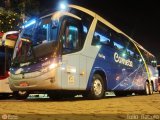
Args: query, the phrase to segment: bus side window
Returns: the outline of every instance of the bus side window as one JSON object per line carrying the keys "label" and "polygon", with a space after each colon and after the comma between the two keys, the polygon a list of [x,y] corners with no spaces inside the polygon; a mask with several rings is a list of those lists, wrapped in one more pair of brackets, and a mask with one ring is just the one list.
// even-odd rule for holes
{"label": "bus side window", "polygon": [[113,40],[111,40],[107,42],[107,45],[111,46],[109,47],[114,47],[114,43]]}
{"label": "bus side window", "polygon": [[140,56],[138,51],[137,50],[136,46],[134,44],[129,38],[122,34],[119,34],[121,40],[124,41],[125,45],[125,47],[126,51],[129,56],[134,58],[138,60],[140,59]]}
{"label": "bus side window", "polygon": [[110,37],[113,42],[113,48],[117,49],[115,50],[123,51],[124,53],[124,49],[126,52],[126,45],[124,41],[125,41],[125,40],[121,38],[120,34],[114,31],[115,30],[110,30]]}
{"label": "bus side window", "polygon": [[110,37],[109,28],[105,25],[99,21],[98,21],[96,26],[92,41],[92,43],[90,44],[95,45],[103,45],[101,44],[109,45],[113,45],[113,40],[111,43]]}
{"label": "bus side window", "polygon": [[155,57],[151,56],[149,57],[150,63],[153,67],[156,67],[157,65],[157,61]]}
{"label": "bus side window", "polygon": [[65,32],[65,36],[64,34],[65,38],[63,42],[63,48],[66,49],[72,49],[70,50],[78,49],[78,28],[75,26],[74,26],[68,25],[70,26],[66,26]]}
{"label": "bus side window", "polygon": [[152,65],[154,66],[152,67],[156,67],[157,65],[157,61],[154,57],[154,61]]}
{"label": "bus side window", "polygon": [[100,38],[101,40],[100,35],[97,35],[93,37],[93,39],[92,44],[97,45],[101,44],[100,43]]}
{"label": "bus side window", "polygon": [[68,21],[67,20],[63,31],[62,38],[62,52],[63,54],[72,53],[80,50],[81,48],[81,39],[82,33],[81,35],[83,27],[81,28],[80,22],[76,21],[78,20],[72,19],[67,19]]}
{"label": "bus side window", "polygon": [[80,40],[81,38],[80,43],[80,48],[82,49],[84,45],[86,38],[88,34],[88,32],[92,23],[94,18],[90,15],[87,13],[86,13],[74,8],[70,8],[69,11],[71,13],[80,17],[81,18],[81,22],[80,20],[82,26],[79,27],[82,29],[79,29],[83,32],[81,33],[79,30],[80,34],[79,32],[80,36]]}

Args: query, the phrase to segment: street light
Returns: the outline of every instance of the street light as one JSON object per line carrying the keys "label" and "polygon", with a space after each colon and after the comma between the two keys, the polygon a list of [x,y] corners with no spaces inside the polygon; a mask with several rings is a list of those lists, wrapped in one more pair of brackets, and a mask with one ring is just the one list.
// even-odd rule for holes
{"label": "street light", "polygon": [[62,3],[61,2],[60,7],[63,11],[64,10],[66,9],[66,5]]}
{"label": "street light", "polygon": [[60,8],[60,10],[66,10],[67,8],[67,3],[65,2],[61,2],[59,6]]}

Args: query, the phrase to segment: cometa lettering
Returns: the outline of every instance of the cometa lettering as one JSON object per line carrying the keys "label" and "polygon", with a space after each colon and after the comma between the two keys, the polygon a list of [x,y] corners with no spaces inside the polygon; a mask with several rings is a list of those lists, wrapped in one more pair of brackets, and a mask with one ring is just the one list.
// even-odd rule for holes
{"label": "cometa lettering", "polygon": [[120,56],[119,56],[117,52],[115,52],[114,55],[114,59],[116,63],[118,63],[131,67],[133,67],[133,63],[130,59],[126,59]]}

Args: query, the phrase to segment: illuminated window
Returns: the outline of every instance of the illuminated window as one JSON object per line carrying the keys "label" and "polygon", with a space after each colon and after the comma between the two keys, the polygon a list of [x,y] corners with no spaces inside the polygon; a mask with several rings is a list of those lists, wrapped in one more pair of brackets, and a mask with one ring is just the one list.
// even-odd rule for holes
{"label": "illuminated window", "polygon": [[69,53],[75,51],[79,49],[79,40],[78,33],[79,31],[77,26],[69,25],[67,25],[65,29],[65,31],[63,37],[62,36],[63,53]]}
{"label": "illuminated window", "polygon": [[111,43],[109,30],[108,27],[107,27],[102,23],[98,21],[97,24],[94,34],[92,41],[92,45],[106,44],[110,44],[111,45],[112,44],[113,46],[113,43]]}
{"label": "illuminated window", "polygon": [[66,29],[66,33],[65,31],[66,35],[65,38],[66,36],[66,38],[63,45],[64,45],[64,48],[73,49],[77,49],[78,45],[77,46],[78,40],[78,28],[74,26],[67,26]]}

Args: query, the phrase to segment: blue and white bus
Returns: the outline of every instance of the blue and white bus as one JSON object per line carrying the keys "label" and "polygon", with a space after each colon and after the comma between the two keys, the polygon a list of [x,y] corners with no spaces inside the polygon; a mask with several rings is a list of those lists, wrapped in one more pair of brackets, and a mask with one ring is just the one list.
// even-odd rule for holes
{"label": "blue and white bus", "polygon": [[25,24],[15,47],[12,64],[10,71],[11,74],[9,80],[10,87],[16,95],[20,91],[29,93],[40,92],[45,92],[52,98],[59,98],[79,94],[92,99],[99,99],[103,97],[106,91],[114,91],[116,95],[126,95],[134,92],[148,95],[153,93],[153,90],[156,90],[155,83],[157,79],[156,59],[153,55],[132,39],[120,30],[104,19],[95,13],[85,8],[70,4],[66,10],[60,10],[37,19],[32,20]]}

